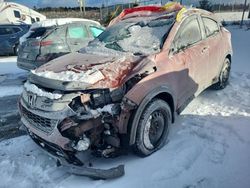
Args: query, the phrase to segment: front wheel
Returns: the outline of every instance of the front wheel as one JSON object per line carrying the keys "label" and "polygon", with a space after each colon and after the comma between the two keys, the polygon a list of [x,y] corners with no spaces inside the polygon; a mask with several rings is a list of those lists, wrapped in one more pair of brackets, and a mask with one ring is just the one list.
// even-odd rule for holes
{"label": "front wheel", "polygon": [[231,68],[231,63],[229,59],[227,57],[224,62],[223,67],[220,73],[219,77],[219,81],[211,86],[212,89],[218,90],[223,89],[228,85],[230,72]]}
{"label": "front wheel", "polygon": [[145,108],[141,115],[137,129],[136,137],[136,141],[134,147],[134,149],[135,153],[141,156],[147,156],[151,154],[160,148],[164,145],[167,138],[172,117],[170,108],[168,104],[164,101],[159,99],[155,99],[149,103]]}

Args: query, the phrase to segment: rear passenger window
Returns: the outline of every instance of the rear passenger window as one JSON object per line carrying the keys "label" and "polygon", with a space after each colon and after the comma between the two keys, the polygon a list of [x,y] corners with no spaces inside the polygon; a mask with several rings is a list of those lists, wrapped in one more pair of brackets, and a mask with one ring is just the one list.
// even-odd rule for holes
{"label": "rear passenger window", "polygon": [[197,19],[195,18],[194,18],[188,22],[183,24],[180,29],[180,31],[177,35],[174,42],[175,47],[179,49],[180,48],[188,46],[193,44],[201,40],[202,38],[200,30],[200,27]]}
{"label": "rear passenger window", "polygon": [[204,23],[206,34],[208,36],[210,36],[218,32],[219,30],[219,28],[217,22],[209,18],[203,17],[202,18],[202,19]]}
{"label": "rear passenger window", "polygon": [[13,27],[14,33],[17,33],[21,31],[22,30],[18,27]]}
{"label": "rear passenger window", "polygon": [[14,10],[14,16],[17,18],[21,18],[21,15],[19,11]]}
{"label": "rear passenger window", "polygon": [[5,35],[6,33],[5,29],[4,28],[0,28],[0,35]]}
{"label": "rear passenger window", "polygon": [[45,35],[45,33],[51,28],[41,27],[40,28],[36,28],[31,30],[32,32],[30,34],[28,38],[35,38],[40,37],[44,35]]}
{"label": "rear passenger window", "polygon": [[105,30],[102,29],[94,26],[90,26],[90,29],[92,36],[96,38],[97,37]]}
{"label": "rear passenger window", "polygon": [[10,28],[0,28],[0,35],[4,35],[13,34],[13,30]]}
{"label": "rear passenger window", "polygon": [[78,39],[83,39],[88,38],[88,34],[86,28],[85,28],[81,26],[70,26],[68,29],[68,38],[76,39],[80,38]]}
{"label": "rear passenger window", "polygon": [[39,22],[40,20],[40,18],[36,17],[36,21]]}
{"label": "rear passenger window", "polygon": [[46,37],[52,40],[55,40],[57,42],[61,42],[61,40],[65,41],[66,34],[66,30],[65,27],[62,26],[61,28],[60,26],[56,28],[51,32],[50,31],[49,35]]}

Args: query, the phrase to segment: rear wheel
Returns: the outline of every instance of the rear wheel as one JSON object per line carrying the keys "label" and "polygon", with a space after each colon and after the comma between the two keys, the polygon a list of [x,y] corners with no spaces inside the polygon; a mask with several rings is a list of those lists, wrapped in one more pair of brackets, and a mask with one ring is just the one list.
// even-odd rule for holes
{"label": "rear wheel", "polygon": [[230,72],[231,68],[231,63],[229,59],[227,57],[224,62],[224,64],[219,76],[219,81],[211,86],[212,89],[218,90],[223,89],[228,85]]}
{"label": "rear wheel", "polygon": [[164,145],[167,138],[172,117],[170,108],[168,104],[164,101],[159,99],[155,99],[147,105],[141,115],[138,126],[136,136],[136,141],[134,146],[134,150],[138,155],[143,156],[147,156],[151,154],[160,148]]}

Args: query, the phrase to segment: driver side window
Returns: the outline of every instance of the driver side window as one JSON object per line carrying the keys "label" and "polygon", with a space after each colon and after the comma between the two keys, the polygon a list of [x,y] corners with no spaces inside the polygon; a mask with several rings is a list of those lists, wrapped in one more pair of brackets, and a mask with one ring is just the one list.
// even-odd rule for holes
{"label": "driver side window", "polygon": [[173,43],[174,45],[174,49],[178,51],[198,42],[203,39],[202,38],[202,37],[200,29],[199,23],[196,17],[189,19],[188,21],[183,23],[179,30],[179,31],[176,36]]}

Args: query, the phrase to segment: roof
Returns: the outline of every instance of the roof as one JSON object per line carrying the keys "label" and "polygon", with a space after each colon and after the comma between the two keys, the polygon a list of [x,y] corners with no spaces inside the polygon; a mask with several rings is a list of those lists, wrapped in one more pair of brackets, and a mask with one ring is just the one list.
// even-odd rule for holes
{"label": "roof", "polygon": [[195,13],[207,15],[213,17],[215,20],[216,18],[212,13],[202,9],[194,8],[188,8],[176,2],[170,2],[163,6],[157,5],[142,6],[126,9],[121,12],[121,14],[112,20],[109,25],[110,26],[116,23],[130,18],[141,17],[145,18],[148,17],[160,17],[164,15],[176,15],[176,19],[177,21],[181,21],[184,17]]}
{"label": "roof", "polygon": [[0,24],[0,26],[13,26],[26,27],[31,26],[28,24]]}
{"label": "roof", "polygon": [[46,27],[57,26],[66,24],[76,22],[88,22],[93,24],[100,25],[100,23],[99,22],[87,19],[73,18],[60,18],[56,19],[46,19],[46,20],[34,23],[31,28]]}
{"label": "roof", "polygon": [[183,7],[184,6],[179,3],[175,2],[168,2],[165,6],[156,5],[140,6],[132,8],[125,9],[121,12],[119,16],[118,16],[110,22],[109,26],[110,26],[122,20],[123,20],[134,17],[150,17],[164,15],[174,13],[176,13],[182,9]]}
{"label": "roof", "polygon": [[[218,21],[217,17],[211,12],[207,11],[203,9],[195,8],[185,8],[185,11],[184,8],[182,12],[182,9],[178,14],[181,14],[181,18],[180,18],[182,21],[182,18],[193,14],[205,15],[210,17],[215,20]],[[178,19],[178,15],[177,16],[177,21],[181,21],[179,20]]]}

